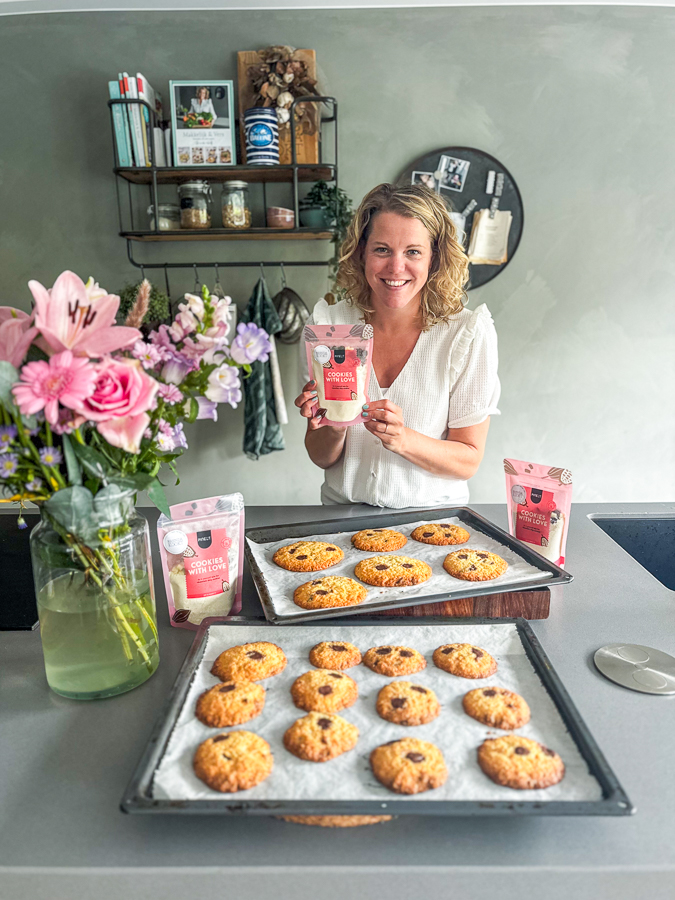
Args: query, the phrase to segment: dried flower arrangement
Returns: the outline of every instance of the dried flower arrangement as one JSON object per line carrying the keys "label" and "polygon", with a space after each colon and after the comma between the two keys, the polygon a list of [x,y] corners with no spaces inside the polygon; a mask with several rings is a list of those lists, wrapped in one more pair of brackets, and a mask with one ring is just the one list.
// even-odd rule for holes
{"label": "dried flower arrangement", "polygon": [[[290,124],[290,109],[294,100],[300,97],[317,96],[316,81],[310,76],[306,63],[296,56],[296,49],[289,46],[276,45],[258,51],[261,62],[248,68],[248,76],[256,98],[252,105],[268,108],[275,107],[280,128]],[[317,117],[315,104],[301,104],[296,107],[296,127],[301,133],[314,134],[317,128]]]}

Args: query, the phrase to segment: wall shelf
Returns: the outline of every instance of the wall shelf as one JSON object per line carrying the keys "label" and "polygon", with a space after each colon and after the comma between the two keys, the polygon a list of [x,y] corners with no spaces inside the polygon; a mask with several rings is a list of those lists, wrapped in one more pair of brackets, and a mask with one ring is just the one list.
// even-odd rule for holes
{"label": "wall shelf", "polygon": [[[196,264],[193,259],[183,262],[166,261],[143,263],[135,259],[132,251],[133,243],[240,241],[333,241],[335,232],[326,228],[318,229],[299,226],[299,185],[320,181],[338,184],[337,149],[337,103],[333,97],[304,97],[295,101],[291,110],[291,127],[292,164],[271,166],[229,165],[121,167],[115,151],[113,168],[116,182],[119,219],[119,234],[127,241],[127,255],[131,264],[141,269],[193,268]],[[164,185],[175,185],[192,180],[205,180],[216,185],[238,180],[261,186],[263,215],[267,205],[266,184],[286,184],[290,186],[297,227],[290,229],[258,227],[241,230],[215,227],[201,230],[160,231],[138,226],[147,224],[147,204],[157,208],[162,201],[158,189]],[[297,102],[315,102],[321,110],[325,106],[330,108],[331,116],[319,117],[320,125],[318,163],[297,163],[294,122],[294,107]],[[146,134],[151,158],[154,151],[154,129],[159,123],[154,110],[144,100],[110,99],[109,103],[113,141],[115,147],[114,108],[120,104],[125,108],[132,105],[145,107]],[[198,264],[200,266],[249,267],[255,265],[330,266],[330,259],[311,260],[263,260],[259,262],[228,260]],[[323,126],[332,122],[332,157],[328,163],[322,158],[326,141]],[[146,192],[147,201],[143,203],[137,191]],[[218,222],[220,212],[214,210]]]}

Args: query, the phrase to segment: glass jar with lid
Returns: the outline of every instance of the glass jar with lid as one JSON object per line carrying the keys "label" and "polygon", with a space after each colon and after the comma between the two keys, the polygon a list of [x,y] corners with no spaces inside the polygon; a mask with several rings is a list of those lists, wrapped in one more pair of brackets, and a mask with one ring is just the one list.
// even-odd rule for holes
{"label": "glass jar with lid", "polygon": [[[179,205],[171,203],[158,203],[158,231],[166,231],[179,230],[181,226],[181,217]],[[151,204],[147,209],[147,213],[149,217],[149,224],[150,230],[155,231],[155,226],[154,205]]]}
{"label": "glass jar with lid", "polygon": [[248,191],[248,183],[236,180],[223,183],[222,190],[221,207],[223,228],[247,229],[251,227],[252,218],[249,206]]}
{"label": "glass jar with lid", "polygon": [[211,227],[211,212],[212,206],[210,182],[202,180],[195,180],[179,184],[178,190],[180,209],[180,224],[182,229],[207,229]]}

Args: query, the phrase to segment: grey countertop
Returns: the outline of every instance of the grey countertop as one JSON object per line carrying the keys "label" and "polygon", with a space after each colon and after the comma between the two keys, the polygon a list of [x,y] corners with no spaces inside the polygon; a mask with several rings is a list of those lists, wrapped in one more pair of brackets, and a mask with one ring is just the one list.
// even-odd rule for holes
{"label": "grey countertop", "polygon": [[[116,698],[90,702],[69,701],[46,687],[38,632],[0,633],[0,900],[142,898],[146,900],[183,898],[257,900],[264,897],[333,900],[348,898],[458,896],[479,900],[499,894],[508,900],[535,891],[549,900],[627,897],[672,900],[675,891],[675,699],[626,691],[598,675],[592,661],[596,648],[614,641],[642,643],[675,654],[675,593],[664,587],[588,518],[589,513],[675,512],[675,504],[578,504],[573,507],[566,565],[575,580],[552,597],[550,617],[531,624],[580,712],[637,809],[635,816],[619,818],[467,818],[403,817],[383,825],[341,830],[302,827],[263,817],[131,816],[119,812],[119,801],[194,635],[169,625],[160,578],[157,584],[161,658],[158,672],[142,687]],[[364,514],[364,508],[256,507],[247,509],[247,526]],[[251,580],[245,579],[243,614],[261,614]],[[476,511],[506,528],[505,506],[477,505]],[[154,511],[145,509],[154,529]]]}

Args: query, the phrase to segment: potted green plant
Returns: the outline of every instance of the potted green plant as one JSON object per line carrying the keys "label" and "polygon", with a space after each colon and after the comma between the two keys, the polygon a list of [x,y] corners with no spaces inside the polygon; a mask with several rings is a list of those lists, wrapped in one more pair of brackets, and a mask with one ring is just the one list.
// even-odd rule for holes
{"label": "potted green plant", "polygon": [[353,215],[352,202],[345,191],[334,185],[329,185],[324,181],[318,181],[313,186],[304,199],[300,203],[300,224],[306,227],[317,228],[329,228],[334,230],[333,242],[334,246],[334,255],[330,262],[330,274],[334,281],[337,270],[339,249],[345,238],[348,227]]}

